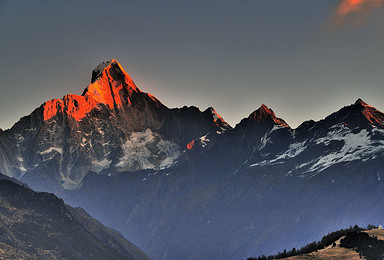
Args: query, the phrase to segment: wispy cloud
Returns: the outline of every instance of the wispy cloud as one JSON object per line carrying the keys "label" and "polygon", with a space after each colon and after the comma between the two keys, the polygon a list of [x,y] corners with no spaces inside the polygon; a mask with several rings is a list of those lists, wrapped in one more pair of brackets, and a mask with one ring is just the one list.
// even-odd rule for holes
{"label": "wispy cloud", "polygon": [[352,13],[360,13],[368,11],[372,9],[372,8],[376,8],[381,6],[384,5],[384,0],[341,0],[337,8],[336,13],[337,16],[344,16],[348,15]]}

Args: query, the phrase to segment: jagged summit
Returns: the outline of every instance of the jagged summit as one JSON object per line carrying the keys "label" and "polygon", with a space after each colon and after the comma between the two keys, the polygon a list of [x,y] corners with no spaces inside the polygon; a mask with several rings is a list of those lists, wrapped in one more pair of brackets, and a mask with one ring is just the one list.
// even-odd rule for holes
{"label": "jagged summit", "polygon": [[133,87],[137,88],[131,78],[116,59],[113,59],[109,61],[105,61],[99,64],[92,72],[91,83],[93,83],[98,80],[98,79],[106,76],[113,80],[117,81],[121,81],[125,79],[129,84],[132,88]]}
{"label": "jagged summit", "polygon": [[384,126],[384,113],[369,105],[360,99],[358,99],[355,104],[356,107],[357,102],[362,108],[362,113],[364,116],[369,122],[371,124],[374,126],[383,128]]}
{"label": "jagged summit", "polygon": [[219,127],[220,127],[222,131],[220,132],[225,132],[225,131],[233,128],[224,120],[222,116],[219,115],[213,107],[210,107],[205,110],[212,114],[214,124],[215,124]]}
{"label": "jagged summit", "polygon": [[384,113],[369,105],[361,99],[359,97],[356,102],[348,106],[343,107],[339,111],[335,112],[323,119],[317,122],[311,121],[309,122],[305,122],[298,127],[298,131],[308,131],[308,129],[314,130],[320,127],[321,128],[326,129],[341,124],[353,129],[353,128],[368,129],[377,127],[380,128],[384,128]]}
{"label": "jagged summit", "polygon": [[272,120],[274,124],[284,127],[290,128],[289,127],[289,126],[283,119],[279,118],[278,119],[272,109],[268,108],[266,105],[262,104],[260,108],[250,114],[248,118],[249,120],[254,121],[259,123],[266,120]]}
{"label": "jagged summit", "polygon": [[219,121],[224,122],[225,122],[223,118],[219,115],[213,107],[206,108],[208,109],[206,110],[210,111],[213,117],[215,123]]}
{"label": "jagged summit", "polygon": [[113,59],[110,61],[104,62],[100,64],[93,70],[91,84],[84,90],[83,96],[87,96],[91,97],[99,103],[107,104],[110,108],[113,108],[115,104],[120,107],[127,101],[130,103],[129,97],[131,96],[132,92],[141,92],[137,87],[129,75],[115,59]]}
{"label": "jagged summit", "polygon": [[[346,111],[348,115],[346,117],[352,124],[357,123],[361,126],[365,125],[364,121],[370,125],[374,127],[378,127],[383,128],[384,126],[384,113],[369,105],[361,99],[359,98],[354,104],[345,108]],[[343,108],[340,112],[344,110]]]}
{"label": "jagged summit", "polygon": [[263,119],[268,117],[272,118],[276,117],[275,114],[272,109],[269,109],[266,105],[262,104],[260,108],[251,113],[248,118],[257,122],[259,122],[263,120]]}
{"label": "jagged summit", "polygon": [[73,118],[78,121],[85,117],[89,112],[101,105],[107,106],[111,109],[118,109],[132,105],[134,92],[135,93],[149,96],[151,100],[160,103],[156,98],[149,94],[146,94],[139,89],[128,74],[116,60],[112,58],[112,60],[104,62],[98,65],[92,72],[91,84],[88,85],[81,96],[70,94],[66,95],[63,99],[55,99],[44,103],[44,120],[47,120],[55,116],[59,111],[63,113],[65,112]]}
{"label": "jagged summit", "polygon": [[[85,90],[83,94],[84,96],[88,92],[93,92],[104,91],[102,90],[98,90],[98,88],[115,87],[120,87],[119,83],[125,88],[136,91],[140,91],[135,84],[132,79],[128,74],[118,62],[117,60],[113,59],[112,60],[103,62],[96,67],[92,72],[91,83]],[[114,82],[118,84],[109,84],[108,86],[104,86],[106,82]]]}
{"label": "jagged summit", "polygon": [[260,108],[251,113],[248,117],[242,119],[241,122],[236,125],[232,132],[232,134],[236,135],[240,143],[243,142],[244,147],[249,151],[253,149],[255,145],[255,143],[259,143],[263,136],[269,135],[270,133],[274,134],[277,133],[282,134],[286,134],[290,135],[291,128],[283,119],[276,117],[276,116],[272,109],[268,108],[266,105],[262,104]]}
{"label": "jagged summit", "polygon": [[359,97],[359,100],[358,98],[354,104],[354,106],[368,106],[368,104],[361,99]]}
{"label": "jagged summit", "polygon": [[[82,95],[67,94],[61,99],[54,99],[46,102],[38,108],[31,115],[20,120],[14,128],[9,131],[11,137],[20,136],[19,143],[12,144],[13,154],[17,154],[18,158],[9,156],[0,168],[4,172],[11,176],[27,179],[46,170],[53,173],[50,179],[59,180],[54,188],[75,189],[89,172],[104,174],[108,172],[119,172],[153,169],[160,170],[168,168],[177,163],[179,159],[183,160],[183,150],[186,144],[195,139],[208,136],[212,139],[232,128],[211,108],[203,112],[195,107],[186,107],[179,109],[171,109],[165,106],[153,96],[138,89],[130,77],[116,60],[100,63],[92,72],[92,81]],[[18,131],[24,131],[25,128],[31,129],[31,137],[25,138]],[[2,159],[1,148],[7,143],[3,141],[0,145],[0,159]],[[40,187],[44,181],[38,181],[34,187]],[[0,132],[0,137],[6,139],[10,135],[4,135]],[[36,153],[33,157],[29,157],[32,150]]]}
{"label": "jagged summit", "polygon": [[114,59],[113,59],[109,61],[105,61],[99,64],[92,72],[91,83],[95,82],[96,79],[101,76],[101,74],[104,70],[107,67],[111,65],[111,63],[119,63]]}

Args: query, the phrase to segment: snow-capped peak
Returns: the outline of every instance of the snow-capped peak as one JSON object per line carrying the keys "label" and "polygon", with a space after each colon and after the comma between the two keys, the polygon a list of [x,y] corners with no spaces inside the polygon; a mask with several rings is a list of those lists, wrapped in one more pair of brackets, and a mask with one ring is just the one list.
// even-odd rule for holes
{"label": "snow-capped peak", "polygon": [[230,125],[217,113],[213,107],[209,107],[204,111],[210,113],[212,116],[214,124],[221,128],[217,132],[217,134],[221,134],[230,129],[232,129]]}
{"label": "snow-capped peak", "polygon": [[219,121],[217,120],[224,121],[224,119],[217,113],[213,107],[209,107],[208,109],[208,111],[209,109],[212,114],[214,121],[215,122]]}
{"label": "snow-capped peak", "polygon": [[113,59],[110,61],[104,62],[100,64],[93,70],[92,75],[92,83],[84,90],[83,96],[90,97],[100,103],[106,104],[111,108],[113,108],[115,103],[119,107],[121,107],[123,103],[127,102],[130,103],[130,100],[125,100],[127,96],[130,97],[132,92],[141,92],[137,87],[129,75],[115,59]]}
{"label": "snow-capped peak", "polygon": [[123,68],[117,60],[113,59],[112,60],[103,62],[101,63],[92,71],[91,84],[95,83],[96,81],[103,80],[104,77],[106,77],[110,80],[119,81],[117,82],[124,81],[127,83],[130,88],[137,88],[134,83],[130,76],[128,74]]}
{"label": "snow-capped peak", "polygon": [[109,61],[105,61],[99,64],[92,72],[91,83],[93,83],[97,78],[101,76],[101,74],[105,68],[109,66],[112,62],[118,62],[114,59],[113,59]]}
{"label": "snow-capped peak", "polygon": [[69,94],[62,99],[57,99],[49,101],[44,104],[44,119],[47,120],[56,115],[58,111],[64,112],[64,111],[78,121],[85,117],[89,112],[96,108],[101,104],[105,105],[111,109],[116,108],[120,108],[132,105],[132,97],[134,93],[143,93],[137,87],[129,75],[115,59],[101,63],[93,70],[91,82],[80,96]]}

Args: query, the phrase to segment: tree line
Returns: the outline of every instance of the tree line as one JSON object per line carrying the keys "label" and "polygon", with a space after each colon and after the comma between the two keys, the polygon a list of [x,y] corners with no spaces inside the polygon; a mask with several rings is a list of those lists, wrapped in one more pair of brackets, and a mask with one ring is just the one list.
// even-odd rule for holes
{"label": "tree line", "polygon": [[379,227],[369,224],[366,228],[362,228],[357,225],[348,227],[347,229],[341,229],[327,234],[327,235],[323,236],[321,240],[316,242],[316,241],[310,243],[304,246],[299,249],[294,248],[288,252],[285,248],[283,252],[279,252],[276,254],[267,256],[263,255],[256,257],[251,257],[247,260],[265,260],[280,259],[288,257],[306,254],[311,253],[329,246],[331,245],[336,246],[335,242],[342,237],[352,233],[360,232],[366,230],[376,229]]}

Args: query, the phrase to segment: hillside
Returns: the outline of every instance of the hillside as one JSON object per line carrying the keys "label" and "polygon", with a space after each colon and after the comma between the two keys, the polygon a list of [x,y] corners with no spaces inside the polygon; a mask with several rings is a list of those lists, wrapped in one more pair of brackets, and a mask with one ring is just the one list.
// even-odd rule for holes
{"label": "hillside", "polygon": [[[284,259],[291,260],[352,260],[365,259],[372,260],[383,259],[384,255],[384,230],[382,229],[361,230],[360,228],[350,228],[350,229],[333,232],[323,237],[322,241],[309,244],[297,251],[294,249],[288,252],[285,251],[277,255],[271,256],[260,256],[256,258],[248,258],[248,260]],[[304,252],[309,248],[311,248],[308,253]],[[331,242],[330,238],[337,238]],[[317,249],[314,249],[313,245],[317,245]],[[294,256],[284,257],[286,255],[292,255]],[[323,247],[325,241],[326,245]]]}
{"label": "hillside", "polygon": [[[110,241],[116,234],[96,234],[108,229],[97,223],[98,228],[91,230],[85,227],[92,219],[89,215],[85,221],[79,221],[80,217],[73,212],[69,211],[63,201],[52,194],[46,193],[38,193],[9,180],[0,180],[0,255],[6,259],[26,258],[37,259],[150,259],[146,255],[133,246],[127,251],[124,245],[118,242],[130,243],[120,236],[118,241],[113,244],[107,243],[101,239],[108,237]],[[82,215],[87,214],[83,212]]]}

